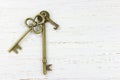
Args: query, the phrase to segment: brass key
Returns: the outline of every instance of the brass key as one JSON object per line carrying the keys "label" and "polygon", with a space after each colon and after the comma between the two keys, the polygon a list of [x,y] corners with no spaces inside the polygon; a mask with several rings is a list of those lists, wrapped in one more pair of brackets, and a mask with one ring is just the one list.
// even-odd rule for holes
{"label": "brass key", "polygon": [[43,74],[45,75],[47,73],[47,69],[49,72],[51,70],[50,67],[52,65],[47,65],[46,52],[46,35],[45,22],[45,17],[44,19],[43,15],[39,14],[35,17],[35,21],[38,22],[39,26],[42,27],[42,54],[43,58],[42,56],[43,69]]}
{"label": "brass key", "polygon": [[[21,38],[19,39],[18,40],[9,50],[9,52],[13,51],[17,54],[18,53],[17,49],[21,49],[20,50],[22,49],[20,45],[19,44],[20,41],[33,29],[33,26],[34,28],[37,24],[32,18],[28,18],[25,20],[25,24],[29,27],[27,31],[23,34]],[[31,21],[33,23],[28,24],[28,21]]]}
{"label": "brass key", "polygon": [[51,19],[50,20],[50,16],[48,12],[46,11],[41,11],[40,14],[44,16],[46,20],[46,22],[50,22],[54,27],[54,29],[56,29],[60,26],[56,23]]}
{"label": "brass key", "polygon": [[[45,23],[48,21],[55,26],[54,29],[57,29],[59,25],[57,24],[49,18],[49,13],[46,11],[41,11],[40,14],[41,15],[44,17],[45,21],[44,23],[39,26],[42,26],[42,54],[43,58],[42,56],[43,68],[43,74],[46,75],[47,73],[47,71],[51,71],[53,69],[50,68],[52,64],[47,64],[46,51],[46,32]],[[38,16],[38,20],[41,20],[42,16],[40,19]]]}

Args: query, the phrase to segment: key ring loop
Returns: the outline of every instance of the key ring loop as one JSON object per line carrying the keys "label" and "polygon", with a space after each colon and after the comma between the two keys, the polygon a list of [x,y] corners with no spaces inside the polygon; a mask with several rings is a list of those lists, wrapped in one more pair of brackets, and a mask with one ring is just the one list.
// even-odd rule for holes
{"label": "key ring loop", "polygon": [[50,16],[48,12],[43,10],[43,11],[40,12],[41,15],[45,17],[49,17]]}
{"label": "key ring loop", "polygon": [[36,34],[40,34],[43,30],[41,25],[38,26],[37,24],[37,26],[32,28],[32,31]]}
{"label": "key ring loop", "polygon": [[45,23],[45,19],[44,16],[43,16],[40,14],[39,14],[35,16],[34,21],[38,23],[38,25]]}
{"label": "key ring loop", "polygon": [[[43,16],[41,15],[36,15],[34,19],[34,21],[38,24],[36,26],[32,28],[33,32],[36,34],[40,34],[42,31],[42,24],[46,23],[45,22],[45,20]],[[37,31],[37,29],[38,29],[38,30]]]}

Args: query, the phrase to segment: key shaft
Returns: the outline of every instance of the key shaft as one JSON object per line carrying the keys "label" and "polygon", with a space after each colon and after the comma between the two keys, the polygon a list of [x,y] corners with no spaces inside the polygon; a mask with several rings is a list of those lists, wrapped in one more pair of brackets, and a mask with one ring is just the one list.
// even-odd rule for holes
{"label": "key shaft", "polygon": [[51,71],[51,67],[50,69],[51,65],[52,64],[49,64],[47,65],[46,50],[46,31],[45,24],[42,25],[42,31],[43,29],[42,34],[42,53],[43,59],[42,57],[43,67],[43,74],[46,75],[47,73],[47,71]]}
{"label": "key shaft", "polygon": [[18,53],[17,49],[23,49],[19,46],[19,42],[32,30],[32,28],[29,28],[17,41],[16,42],[9,50],[9,52],[14,51],[16,53]]}
{"label": "key shaft", "polygon": [[42,58],[43,66],[43,74],[45,75],[47,73],[46,66],[47,61],[46,58],[46,33],[45,24],[42,25],[42,31],[43,29],[42,34],[42,52],[43,60]]}

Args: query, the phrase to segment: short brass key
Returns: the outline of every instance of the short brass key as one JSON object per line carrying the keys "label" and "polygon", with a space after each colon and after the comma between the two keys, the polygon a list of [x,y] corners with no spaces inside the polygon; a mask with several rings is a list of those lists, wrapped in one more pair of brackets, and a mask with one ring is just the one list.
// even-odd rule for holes
{"label": "short brass key", "polygon": [[[13,51],[17,54],[18,53],[17,49],[22,49],[20,45],[19,44],[20,41],[33,29],[33,26],[34,28],[37,24],[32,18],[28,18],[25,20],[25,24],[29,27],[27,31],[23,34],[21,38],[19,39],[18,40],[9,50],[9,52]],[[33,22],[30,24],[26,23],[29,21]]]}
{"label": "short brass key", "polygon": [[43,15],[46,20],[46,22],[50,22],[54,27],[54,29],[56,29],[60,26],[56,23],[51,19],[50,20],[50,16],[48,12],[46,11],[41,11],[40,14]]}

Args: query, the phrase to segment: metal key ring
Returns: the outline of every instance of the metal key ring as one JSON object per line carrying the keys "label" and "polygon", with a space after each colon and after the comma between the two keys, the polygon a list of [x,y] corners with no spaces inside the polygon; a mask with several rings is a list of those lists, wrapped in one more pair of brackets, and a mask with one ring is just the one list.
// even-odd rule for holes
{"label": "metal key ring", "polygon": [[39,13],[45,17],[49,17],[50,16],[48,12],[44,10]]}
{"label": "metal key ring", "polygon": [[[45,20],[43,16],[41,15],[36,15],[34,19],[34,21],[38,24],[36,26],[32,28],[33,32],[36,34],[40,34],[42,31],[42,24],[45,23]],[[40,30],[34,30],[38,28]]]}
{"label": "metal key ring", "polygon": [[[40,34],[43,30],[42,31],[42,26],[40,24],[39,26],[33,27],[32,30],[35,34]],[[34,30],[37,28],[39,28],[39,30]]]}
{"label": "metal key ring", "polygon": [[[31,28],[37,26],[37,23],[33,20],[35,19],[29,18],[28,17],[25,21],[26,26],[30,28],[31,26]],[[30,21],[31,21],[31,23],[27,23]]]}
{"label": "metal key ring", "polygon": [[43,16],[40,14],[39,14],[35,16],[34,21],[38,23],[38,25],[45,23],[45,19],[44,16]]}

